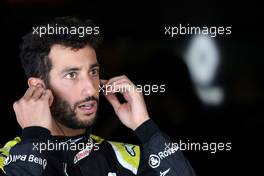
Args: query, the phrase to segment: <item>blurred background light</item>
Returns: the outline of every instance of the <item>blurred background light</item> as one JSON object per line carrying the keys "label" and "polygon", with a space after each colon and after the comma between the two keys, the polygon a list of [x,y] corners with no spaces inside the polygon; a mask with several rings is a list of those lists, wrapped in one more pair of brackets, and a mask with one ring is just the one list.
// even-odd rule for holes
{"label": "blurred background light", "polygon": [[186,51],[184,59],[187,66],[189,70],[191,78],[195,88],[197,94],[200,99],[204,104],[213,105],[220,105],[224,98],[224,94],[222,88],[215,85],[215,80],[218,70],[220,62],[219,50],[216,44],[215,39],[207,35],[195,35],[191,40],[189,46]]}

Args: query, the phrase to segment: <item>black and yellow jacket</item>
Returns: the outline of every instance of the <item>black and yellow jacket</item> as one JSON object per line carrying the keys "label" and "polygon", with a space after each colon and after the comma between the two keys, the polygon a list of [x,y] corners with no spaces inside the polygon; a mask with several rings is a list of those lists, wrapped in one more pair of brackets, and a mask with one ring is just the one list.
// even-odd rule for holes
{"label": "black and yellow jacket", "polygon": [[12,176],[38,176],[42,175],[71,176],[129,176],[133,175],[148,176],[191,176],[195,175],[194,171],[187,160],[183,155],[181,151],[174,147],[169,147],[171,142],[169,138],[161,132],[152,120],[148,120],[134,131],[143,145],[141,147],[134,145],[109,141],[104,140],[97,136],[91,135],[89,130],[83,135],[72,137],[59,137],[51,136],[49,130],[41,127],[28,127],[23,130],[21,137],[17,137],[13,140],[8,142],[4,147],[0,149],[0,167],[4,174]]}

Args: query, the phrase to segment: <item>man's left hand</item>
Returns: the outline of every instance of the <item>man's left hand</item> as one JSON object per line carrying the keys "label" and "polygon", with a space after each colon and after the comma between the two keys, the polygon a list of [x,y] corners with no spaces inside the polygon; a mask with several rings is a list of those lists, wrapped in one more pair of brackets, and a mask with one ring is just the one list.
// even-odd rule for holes
{"label": "man's left hand", "polygon": [[[105,88],[103,92],[103,93],[108,101],[110,102],[114,109],[121,122],[126,126],[131,129],[134,130],[147,120],[149,119],[149,117],[143,96],[142,92],[137,90],[135,85],[125,76],[119,76],[106,80],[102,80],[101,78],[101,85]],[[117,92],[121,93],[126,101],[125,103],[121,103],[118,99],[115,93]]]}

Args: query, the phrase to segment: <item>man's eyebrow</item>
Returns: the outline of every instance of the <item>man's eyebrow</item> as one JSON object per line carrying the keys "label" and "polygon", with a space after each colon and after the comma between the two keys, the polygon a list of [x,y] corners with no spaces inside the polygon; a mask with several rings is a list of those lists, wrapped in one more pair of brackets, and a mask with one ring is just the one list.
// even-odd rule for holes
{"label": "man's eyebrow", "polygon": [[64,73],[75,71],[79,71],[81,69],[78,67],[67,67],[65,68],[61,71],[62,75]]}
{"label": "man's eyebrow", "polygon": [[90,69],[96,67],[100,67],[99,63],[94,63],[96,64],[92,64],[90,67]]}
{"label": "man's eyebrow", "polygon": [[[67,67],[65,68],[61,71],[61,74],[74,71],[78,71],[82,69],[78,67]],[[90,67],[90,69],[91,69],[95,67],[99,67],[100,66],[99,63],[94,63],[96,64],[92,64]]]}

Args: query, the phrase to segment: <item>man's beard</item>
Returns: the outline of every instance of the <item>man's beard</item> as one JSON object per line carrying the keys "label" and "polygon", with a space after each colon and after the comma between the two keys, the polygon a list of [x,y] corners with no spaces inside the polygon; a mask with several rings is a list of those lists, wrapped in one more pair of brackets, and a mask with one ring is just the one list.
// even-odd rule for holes
{"label": "man's beard", "polygon": [[54,99],[53,102],[51,106],[51,112],[53,119],[65,126],[69,128],[76,129],[82,129],[91,127],[94,123],[96,119],[97,115],[91,119],[88,119],[84,121],[79,120],[77,116],[75,111],[78,107],[79,104],[85,102],[89,101],[94,100],[97,102],[97,106],[98,108],[99,99],[93,96],[87,97],[83,100],[75,103],[73,107],[65,100],[58,95],[52,89],[51,88]]}

